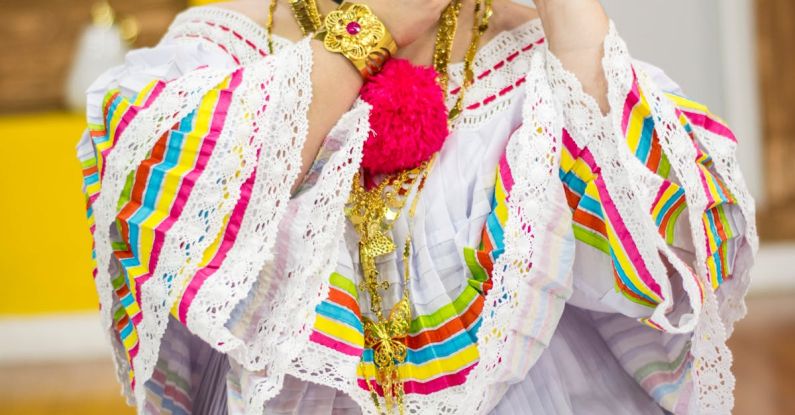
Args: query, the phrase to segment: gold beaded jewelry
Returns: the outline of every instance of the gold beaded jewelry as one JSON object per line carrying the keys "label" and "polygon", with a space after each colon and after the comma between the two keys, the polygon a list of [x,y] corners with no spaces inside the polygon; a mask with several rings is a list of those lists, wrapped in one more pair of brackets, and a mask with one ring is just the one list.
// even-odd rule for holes
{"label": "gold beaded jewelry", "polygon": [[361,179],[358,172],[354,177],[351,193],[344,212],[353,225],[359,235],[360,259],[364,280],[359,288],[371,294],[371,310],[379,320],[383,318],[381,300],[377,290],[387,288],[384,283],[378,280],[378,273],[375,261],[377,257],[393,252],[396,248],[395,244],[387,235],[395,222],[399,217],[413,186],[426,170],[428,161],[419,167],[411,170],[407,170],[382,180],[379,185],[370,190],[366,190],[361,183]]}
{"label": "gold beaded jewelry", "polygon": [[419,181],[409,212],[410,221],[414,217],[418,201],[433,163],[432,159],[415,169],[404,171],[386,179],[373,189],[368,191],[363,187],[359,173],[355,175],[350,196],[345,212],[360,237],[359,252],[363,278],[358,288],[370,295],[370,311],[375,315],[375,319],[363,318],[365,347],[373,350],[374,377],[383,392],[384,406],[382,411],[379,395],[370,380],[371,376],[362,361],[359,370],[364,379],[378,413],[391,413],[396,406],[400,414],[404,413],[404,390],[399,368],[407,356],[406,340],[409,334],[412,317],[409,293],[411,236],[407,237],[403,249],[404,281],[402,297],[392,308],[387,318],[383,313],[383,300],[379,291],[389,288],[389,282],[380,280],[375,261],[377,257],[393,252],[397,247],[387,235],[398,218],[415,183]]}
{"label": "gold beaded jewelry", "polygon": [[[415,183],[419,182],[408,215],[413,219],[419,199],[435,157],[416,168],[404,171],[383,180],[373,190],[366,190],[362,184],[360,173],[355,174],[345,213],[359,235],[359,255],[363,278],[357,289],[368,294],[374,319],[363,317],[365,347],[373,350],[374,373],[368,371],[364,361],[360,362],[359,371],[369,389],[372,400],[378,413],[392,413],[395,407],[401,415],[405,413],[403,381],[398,370],[407,358],[407,340],[412,319],[409,291],[411,236],[407,237],[403,248],[404,284],[402,297],[392,308],[388,316],[384,316],[382,291],[389,287],[389,282],[380,280],[375,258],[395,251],[397,245],[388,235],[401,213]],[[322,21],[314,0],[289,0],[295,15],[305,34],[318,32],[316,36],[329,51],[340,53],[351,61],[365,79],[379,72],[384,63],[396,52],[397,46],[383,24],[365,5],[345,3]],[[433,65],[439,77],[439,83],[446,98],[449,81],[448,69],[463,0],[453,0],[441,15],[434,48]],[[463,112],[463,95],[474,81],[474,62],[482,36],[486,32],[492,12],[492,0],[476,0],[471,40],[465,56],[463,83],[455,104],[448,115],[448,120],[452,121]],[[272,50],[270,34],[276,0],[272,0],[269,21],[269,46]],[[373,377],[383,393],[384,410],[375,387],[370,381]]]}
{"label": "gold beaded jewelry", "polygon": [[268,50],[269,55],[272,55],[274,53],[274,49],[272,36],[273,22],[278,0],[271,0],[269,5],[268,14],[266,25],[267,38]]}
{"label": "gold beaded jewelry", "polygon": [[[360,236],[359,251],[363,279],[359,288],[369,294],[371,311],[376,317],[375,321],[364,317],[365,347],[372,349],[376,383],[383,392],[384,408],[363,362],[359,370],[368,388],[377,413],[391,414],[396,406],[400,415],[405,413],[404,397],[405,393],[398,367],[406,361],[408,351],[406,343],[412,319],[408,288],[409,280],[411,241],[410,235],[406,240],[403,253],[404,275],[404,285],[403,296],[393,307],[387,319],[382,313],[383,299],[378,290],[386,290],[389,286],[388,282],[379,280],[375,259],[396,249],[395,244],[387,235],[405,205],[404,195],[409,193],[413,180],[422,170],[422,177],[409,214],[413,219],[419,197],[434,159],[418,168],[402,172],[391,178],[384,179],[379,186],[368,192],[360,185],[360,176],[356,174],[346,214]],[[461,7],[461,0],[454,0],[444,11],[440,20],[434,54],[434,65],[443,91],[446,95],[448,87],[448,68]],[[488,23],[492,13],[492,0],[477,0],[470,44],[464,60],[464,81],[455,105],[448,116],[449,121],[455,119],[462,111],[464,94],[474,81],[474,62],[481,38],[488,28]]]}
{"label": "gold beaded jewelry", "polygon": [[322,26],[322,19],[317,5],[315,0],[289,0],[290,5],[294,15],[304,35],[305,36],[318,31]]}
{"label": "gold beaded jewelry", "polygon": [[[462,0],[453,0],[444,11],[439,22],[434,53],[434,67],[439,77],[439,82],[445,97],[447,97],[449,81],[448,69],[462,4]],[[455,103],[448,115],[448,120],[451,121],[458,117],[463,111],[463,101],[466,91],[472,84],[474,80],[473,66],[482,36],[487,31],[493,11],[492,6],[493,0],[476,0],[475,5],[471,40],[464,61],[464,80]]]}
{"label": "gold beaded jewelry", "polygon": [[451,58],[452,50],[455,37],[457,31],[458,21],[462,4],[462,0],[453,0],[444,10],[439,20],[434,50],[433,63],[434,69],[436,70],[440,85],[444,96],[447,97],[449,79],[448,68]]}
{"label": "gold beaded jewelry", "polygon": [[450,111],[448,115],[448,120],[453,120],[459,116],[463,111],[463,101],[465,94],[468,89],[474,82],[474,63],[482,36],[488,29],[490,19],[493,13],[492,4],[494,0],[477,0],[475,4],[475,8],[472,31],[472,38],[464,60],[464,77],[458,97],[454,106]]}

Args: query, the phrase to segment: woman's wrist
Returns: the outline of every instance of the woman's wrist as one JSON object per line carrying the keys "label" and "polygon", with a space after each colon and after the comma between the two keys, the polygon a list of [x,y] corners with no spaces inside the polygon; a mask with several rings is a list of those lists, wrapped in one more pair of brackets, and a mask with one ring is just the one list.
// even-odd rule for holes
{"label": "woman's wrist", "polygon": [[341,54],[329,51],[324,45],[322,40],[312,39],[310,43],[316,63],[314,71],[320,71],[329,76],[323,76],[319,78],[337,78],[340,82],[339,86],[356,86],[358,90],[362,85],[364,81],[355,67]]}
{"label": "woman's wrist", "polygon": [[536,0],[536,2],[550,52],[560,60],[564,68],[573,73],[581,83],[584,91],[596,99],[603,113],[607,113],[609,109],[607,98],[607,83],[601,63],[604,52],[603,48],[604,40],[609,30],[609,20],[603,8],[598,0]]}
{"label": "woman's wrist", "polygon": [[[313,39],[309,41],[313,56],[313,64],[311,73],[312,93],[312,100],[308,112],[309,130],[302,151],[302,176],[307,173],[315,159],[324,140],[333,127],[344,113],[349,110],[356,99],[363,84],[363,80],[354,67],[340,54],[327,51],[321,41]],[[301,180],[297,180],[292,189],[296,189]]]}

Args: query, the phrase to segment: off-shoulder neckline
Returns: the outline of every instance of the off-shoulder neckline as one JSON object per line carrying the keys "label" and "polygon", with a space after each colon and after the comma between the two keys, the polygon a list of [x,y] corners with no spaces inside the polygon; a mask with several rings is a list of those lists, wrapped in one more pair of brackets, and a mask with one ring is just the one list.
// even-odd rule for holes
{"label": "off-shoulder neckline", "polygon": [[[480,47],[476,56],[475,63],[476,68],[488,66],[490,58],[498,54],[504,46],[514,46],[518,43],[525,44],[535,42],[543,37],[543,30],[540,19],[535,17],[511,29],[502,31]],[[267,42],[267,31],[252,18],[241,12],[212,5],[191,7],[180,14],[174,24],[185,19],[189,20],[198,17],[222,19],[230,20],[241,27],[243,31],[252,37],[251,42],[260,42],[260,47],[264,49]],[[295,42],[272,33],[272,40],[277,50],[288,46]],[[451,79],[455,80],[463,71],[463,62],[450,63],[449,70]]]}

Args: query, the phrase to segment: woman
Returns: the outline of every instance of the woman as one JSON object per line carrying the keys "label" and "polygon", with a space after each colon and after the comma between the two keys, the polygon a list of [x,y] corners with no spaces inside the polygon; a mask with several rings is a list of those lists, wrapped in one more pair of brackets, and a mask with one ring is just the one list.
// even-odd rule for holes
{"label": "woman", "polygon": [[660,70],[633,60],[597,0],[542,0],[533,9],[504,0],[368,0],[339,5],[329,0],[241,1],[181,13],[157,48],[131,52],[125,64],[102,75],[88,91],[88,131],[79,145],[97,263],[95,278],[123,389],[141,413],[398,413],[593,414],[730,413],[732,403],[731,355],[724,342],[745,311],[743,299],[756,246],[754,207],[735,160],[736,139],[722,121],[688,98]]}

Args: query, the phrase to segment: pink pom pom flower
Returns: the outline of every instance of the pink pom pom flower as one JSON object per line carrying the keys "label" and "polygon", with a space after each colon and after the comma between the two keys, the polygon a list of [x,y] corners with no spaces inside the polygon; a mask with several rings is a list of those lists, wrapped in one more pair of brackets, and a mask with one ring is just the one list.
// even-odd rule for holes
{"label": "pink pom pom flower", "polygon": [[433,68],[416,66],[404,59],[393,59],[388,61],[381,72],[364,85],[361,91],[361,97],[373,107],[370,116],[371,133],[365,144],[362,166],[370,175],[391,174],[416,167],[429,159],[440,150],[449,133],[447,121],[447,110],[442,92],[437,80],[437,73]]}

